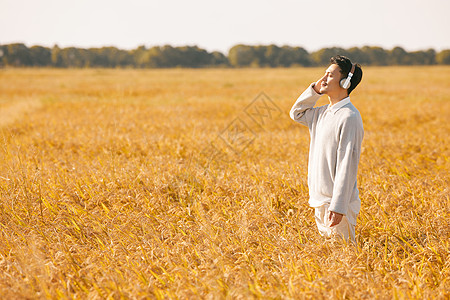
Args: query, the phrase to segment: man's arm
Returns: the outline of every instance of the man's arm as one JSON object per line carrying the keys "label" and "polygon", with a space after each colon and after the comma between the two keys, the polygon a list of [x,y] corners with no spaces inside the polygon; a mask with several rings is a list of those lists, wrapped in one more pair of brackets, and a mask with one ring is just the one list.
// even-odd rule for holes
{"label": "man's arm", "polygon": [[322,95],[317,92],[321,84],[322,78],[315,83],[310,85],[298,98],[293,106],[290,111],[290,116],[293,120],[309,127],[312,122],[314,113],[312,109],[320,97]]}
{"label": "man's arm", "polygon": [[357,171],[361,150],[361,146],[363,135],[363,130],[358,118],[354,116],[346,119],[340,130],[340,139],[337,152],[336,171],[335,180],[333,190],[333,194],[329,208],[330,214],[329,218],[335,225],[339,224],[341,217],[339,214],[344,216],[347,212],[351,197],[357,181]]}

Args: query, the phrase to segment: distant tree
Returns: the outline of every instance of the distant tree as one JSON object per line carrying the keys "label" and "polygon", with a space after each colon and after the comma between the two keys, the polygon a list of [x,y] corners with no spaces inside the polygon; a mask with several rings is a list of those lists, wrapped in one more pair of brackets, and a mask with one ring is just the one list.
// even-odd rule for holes
{"label": "distant tree", "polygon": [[145,67],[156,68],[160,67],[164,67],[163,65],[161,48],[157,46],[151,48],[147,51],[143,57],[143,60]]}
{"label": "distant tree", "polygon": [[409,56],[407,52],[401,47],[394,47],[393,49],[389,51],[389,56],[388,63],[391,65],[407,65],[411,64]]}
{"label": "distant tree", "polygon": [[165,45],[160,48],[161,50],[161,67],[165,67],[165,68],[169,67],[173,67],[180,66],[180,61],[182,60],[180,55],[180,51],[179,51],[175,48],[170,45]]}
{"label": "distant tree", "polygon": [[222,53],[218,51],[215,51],[211,53],[211,65],[214,66],[219,66],[224,67],[229,65],[229,62],[227,57]]}
{"label": "distant tree", "polygon": [[308,52],[304,49],[300,47],[294,47],[286,46],[280,47],[272,44],[267,46],[263,45],[256,46],[242,45],[237,45],[230,49],[228,57],[229,61],[232,66],[239,67],[251,66],[256,67],[288,67],[293,65],[310,66],[312,63]]}
{"label": "distant tree", "polygon": [[140,67],[160,68],[181,67],[189,67],[193,68],[202,67],[206,67],[215,64],[217,59],[217,63],[227,63],[226,57],[222,54],[220,56],[218,51],[216,54],[206,52],[207,51],[196,46],[173,47],[169,45],[166,45],[161,47],[157,46],[151,48],[147,50],[142,49],[142,53],[140,54],[138,63]]}
{"label": "distant tree", "polygon": [[425,51],[424,52],[424,64],[428,64],[432,65],[436,64],[436,51],[433,49],[429,49]]}
{"label": "distant tree", "polygon": [[62,66],[67,67],[71,67],[80,68],[88,66],[89,58],[89,51],[86,49],[71,47],[67,47],[69,48],[64,48],[60,50],[60,53],[62,61]]}
{"label": "distant tree", "polygon": [[59,45],[54,45],[54,46],[51,50],[51,62],[53,67],[63,67],[63,64],[61,54],[61,49],[57,46]]}
{"label": "distant tree", "polygon": [[145,67],[146,63],[147,56],[147,50],[145,46],[143,45],[142,45],[137,48],[131,51],[130,53],[133,58],[134,62],[134,65],[139,68]]}
{"label": "distant tree", "polygon": [[7,50],[7,46],[5,45],[0,45],[0,67],[2,67],[6,64],[5,61],[6,63]]}
{"label": "distant tree", "polygon": [[179,60],[177,66],[186,67],[192,67],[194,68],[207,66],[211,64],[211,55],[207,51],[196,46],[187,46],[183,47],[177,47],[176,49],[179,53]]}
{"label": "distant tree", "polygon": [[281,67],[300,66],[309,66],[312,64],[310,56],[308,52],[304,49],[300,47],[283,46],[280,50],[279,55],[277,58],[276,65]]}
{"label": "distant tree", "polygon": [[279,66],[279,59],[282,53],[282,49],[279,47],[275,45],[272,44],[264,48],[264,59],[263,61],[266,66],[275,67]]}
{"label": "distant tree", "polygon": [[293,60],[293,65],[310,66],[313,64],[313,63],[308,52],[303,48],[301,47],[294,47],[292,50],[293,54],[294,62]]}
{"label": "distant tree", "polygon": [[254,51],[252,47],[250,46],[240,44],[233,47],[229,50],[228,58],[231,65],[235,67],[241,67],[250,66],[251,64],[255,59]]}
{"label": "distant tree", "polygon": [[426,51],[422,51],[408,52],[400,47],[396,47],[389,51],[389,55],[388,64],[391,65],[432,65],[436,63],[435,58],[436,54],[434,50],[430,49]]}
{"label": "distant tree", "polygon": [[364,46],[361,50],[366,54],[370,65],[376,65],[381,66],[388,65],[389,55],[389,53],[384,49],[380,47],[370,46]]}
{"label": "distant tree", "polygon": [[51,55],[51,50],[48,48],[40,46],[33,46],[29,49],[32,61],[32,65],[35,66],[49,66],[52,64]]}
{"label": "distant tree", "polygon": [[89,48],[87,52],[87,58],[85,62],[85,66],[88,67],[111,67],[108,57],[105,54],[107,53],[103,53],[102,48]]}
{"label": "distant tree", "polygon": [[6,46],[6,55],[4,58],[4,63],[7,65],[19,67],[22,66],[32,66],[33,62],[32,57],[30,51],[24,44],[20,43],[15,43],[17,44],[10,44]]}
{"label": "distant tree", "polygon": [[282,46],[278,54],[276,61],[276,65],[282,67],[289,67],[295,64],[297,64],[301,65],[299,52],[296,48],[288,46]]}
{"label": "distant tree", "polygon": [[268,46],[260,45],[256,46],[250,46],[252,49],[253,53],[253,57],[252,61],[250,65],[252,67],[264,67],[269,66],[269,63],[266,57],[266,54]]}
{"label": "distant tree", "polygon": [[369,65],[370,63],[370,59],[367,53],[361,50],[361,49],[357,47],[353,47],[347,50],[348,56],[351,60],[358,63],[362,65]]}
{"label": "distant tree", "polygon": [[301,65],[300,61],[300,52],[294,47],[283,45],[279,50],[274,65],[278,67],[286,67],[297,66]]}
{"label": "distant tree", "polygon": [[436,64],[436,52],[432,49],[430,49],[426,51],[416,51],[408,53],[409,63],[409,64],[414,65],[432,65]]}
{"label": "distant tree", "polygon": [[116,47],[104,47],[100,48],[92,48],[88,49],[88,54],[87,52],[88,59],[85,66],[100,67],[107,67],[111,68],[118,67],[130,66],[134,63],[132,55],[128,52],[124,50],[117,49]]}
{"label": "distant tree", "polygon": [[445,65],[450,65],[450,49],[445,49],[447,50],[443,50],[436,54],[436,61],[438,64]]}

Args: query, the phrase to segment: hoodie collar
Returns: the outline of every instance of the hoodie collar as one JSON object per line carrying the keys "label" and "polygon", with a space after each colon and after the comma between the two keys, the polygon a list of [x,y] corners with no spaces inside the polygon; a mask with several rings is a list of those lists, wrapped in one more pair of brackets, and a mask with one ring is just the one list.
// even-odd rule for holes
{"label": "hoodie collar", "polygon": [[334,113],[344,106],[349,103],[351,103],[349,97],[347,97],[341,100],[337,103],[333,105],[328,105],[328,106],[327,110]]}

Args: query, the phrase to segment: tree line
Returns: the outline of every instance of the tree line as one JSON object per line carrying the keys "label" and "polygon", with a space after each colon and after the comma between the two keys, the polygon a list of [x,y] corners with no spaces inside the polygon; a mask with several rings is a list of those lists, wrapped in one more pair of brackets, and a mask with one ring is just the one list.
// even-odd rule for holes
{"label": "tree line", "polygon": [[91,67],[112,68],[165,68],[180,67],[191,68],[214,67],[289,67],[298,66],[307,67],[328,65],[330,57],[337,54],[346,55],[352,60],[367,66],[408,65],[433,65],[437,64],[450,65],[450,49],[437,52],[432,49],[410,52],[400,47],[396,47],[390,50],[373,46],[355,47],[347,49],[337,47],[325,48],[310,53],[301,47],[269,45],[235,45],[229,51],[227,56],[217,51],[209,52],[196,46],[173,47],[169,45],[148,48],[144,46],[131,50],[125,50],[114,47],[90,48],[86,49],[73,47],[60,48],[56,45],[51,48],[36,45],[29,47],[21,43],[0,45],[0,67],[46,67],[69,68],[87,68]]}

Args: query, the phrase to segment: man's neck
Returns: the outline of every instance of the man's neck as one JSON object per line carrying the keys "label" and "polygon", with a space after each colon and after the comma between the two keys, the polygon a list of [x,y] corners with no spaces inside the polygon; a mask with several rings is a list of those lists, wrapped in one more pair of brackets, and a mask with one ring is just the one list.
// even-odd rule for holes
{"label": "man's neck", "polygon": [[348,95],[347,91],[344,91],[336,95],[328,95],[329,100],[330,102],[330,106],[335,104],[344,99],[348,97]]}

